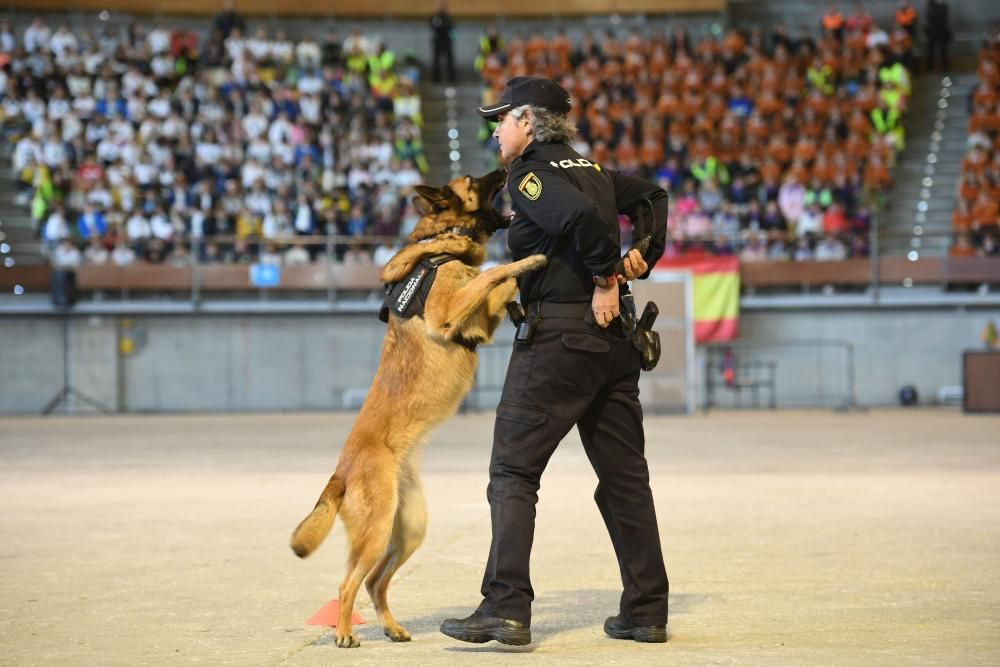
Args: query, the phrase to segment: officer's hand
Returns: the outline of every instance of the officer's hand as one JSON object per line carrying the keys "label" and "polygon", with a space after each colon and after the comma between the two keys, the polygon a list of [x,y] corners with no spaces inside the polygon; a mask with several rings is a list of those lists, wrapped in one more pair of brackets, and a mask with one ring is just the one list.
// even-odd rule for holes
{"label": "officer's hand", "polygon": [[617,282],[613,282],[606,288],[595,286],[594,293],[592,299],[592,310],[596,324],[602,328],[606,328],[618,316],[620,311],[619,300],[619,288]]}
{"label": "officer's hand", "polygon": [[638,249],[632,248],[626,255],[623,262],[624,268],[624,275],[618,274],[618,280],[619,284],[623,284],[629,281],[633,280],[646,273],[648,266]]}

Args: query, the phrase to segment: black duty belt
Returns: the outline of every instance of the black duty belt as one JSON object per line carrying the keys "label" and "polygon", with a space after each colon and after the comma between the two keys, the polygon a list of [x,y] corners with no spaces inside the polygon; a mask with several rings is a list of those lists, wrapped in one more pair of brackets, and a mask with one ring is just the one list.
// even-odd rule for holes
{"label": "black duty belt", "polygon": [[569,303],[546,301],[538,301],[528,304],[526,311],[530,319],[549,318],[557,318],[584,319],[591,311],[591,302],[583,302]]}

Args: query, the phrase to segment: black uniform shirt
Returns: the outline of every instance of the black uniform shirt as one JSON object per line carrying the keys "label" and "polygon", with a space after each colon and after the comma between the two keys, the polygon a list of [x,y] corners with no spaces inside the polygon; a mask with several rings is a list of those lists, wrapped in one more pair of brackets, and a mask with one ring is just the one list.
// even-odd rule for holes
{"label": "black uniform shirt", "polygon": [[609,170],[587,160],[566,144],[550,142],[532,142],[511,165],[507,186],[512,200],[514,215],[507,236],[515,261],[533,254],[544,254],[550,259],[546,267],[520,276],[518,280],[522,303],[527,304],[539,300],[562,302],[589,302],[594,294],[593,275],[610,276],[620,256],[618,212],[629,214],[635,222],[636,207],[647,197],[654,205],[653,229],[644,230],[633,227],[633,240],[652,232],[653,238],[644,257],[651,267],[662,254],[666,244],[667,194],[655,184]]}

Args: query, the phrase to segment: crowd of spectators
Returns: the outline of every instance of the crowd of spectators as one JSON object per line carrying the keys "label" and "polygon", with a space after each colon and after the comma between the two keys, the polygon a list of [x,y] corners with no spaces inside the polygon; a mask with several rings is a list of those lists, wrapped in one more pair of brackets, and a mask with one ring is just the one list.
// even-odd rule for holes
{"label": "crowd of spectators", "polygon": [[962,162],[961,174],[957,187],[955,208],[952,221],[956,239],[949,253],[953,256],[1000,256],[1000,155],[1000,27],[992,26],[981,48],[977,73],[978,83],[970,98],[972,112],[969,122],[968,152]]}
{"label": "crowd of spectators", "polygon": [[[0,121],[19,188],[17,203],[26,207],[54,263],[150,261],[187,264],[194,254],[201,262],[310,262],[327,256],[321,238],[406,235],[419,218],[408,196],[427,168],[422,145],[418,66],[356,29],[343,38],[331,29],[319,42],[309,33],[294,41],[283,31],[261,27],[247,34],[243,19],[230,7],[216,18],[206,36],[187,29],[153,25],[149,31],[137,21],[122,27],[95,18],[94,28],[73,29],[37,18],[20,34],[0,20]],[[371,262],[372,248],[348,242],[336,245],[336,260]]]}
{"label": "crowd of spectators", "polygon": [[902,3],[891,30],[880,29],[859,3],[847,18],[831,5],[817,34],[803,25],[792,34],[779,24],[767,33],[758,29],[704,35],[696,40],[682,27],[645,36],[636,28],[621,40],[612,30],[599,37],[589,33],[575,45],[561,29],[554,34],[515,35],[506,43],[493,28],[482,37],[476,66],[485,82],[484,102],[495,100],[509,76],[542,75],[557,78],[574,97],[572,116],[580,131],[574,148],[593,161],[657,181],[672,194],[669,226],[672,242],[667,253],[738,254],[744,261],[834,259],[867,255],[869,222],[885,188],[892,183],[891,169],[906,140],[902,123],[909,95],[915,18],[908,3]]}

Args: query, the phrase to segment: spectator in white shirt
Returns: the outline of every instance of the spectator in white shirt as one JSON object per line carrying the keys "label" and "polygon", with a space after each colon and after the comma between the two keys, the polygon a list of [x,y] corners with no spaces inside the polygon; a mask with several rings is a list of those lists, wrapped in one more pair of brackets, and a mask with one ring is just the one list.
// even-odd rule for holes
{"label": "spectator in white shirt", "polygon": [[161,206],[150,218],[149,222],[151,233],[153,237],[164,241],[171,241],[174,235],[174,229],[172,223]]}
{"label": "spectator in white shirt", "polygon": [[402,191],[408,191],[417,185],[422,183],[422,176],[410,159],[404,159],[395,175],[394,182],[395,186]]}
{"label": "spectator in white shirt", "polygon": [[342,49],[344,54],[350,54],[358,52],[367,56],[370,54],[370,42],[362,33],[360,27],[356,26],[352,28],[350,36],[344,40]]}
{"label": "spectator in white shirt", "polygon": [[838,240],[831,234],[827,234],[817,245],[815,251],[815,259],[818,261],[839,261],[845,259],[847,255],[847,250],[844,244]]}
{"label": "spectator in white shirt", "polygon": [[83,254],[83,261],[89,264],[103,264],[107,262],[109,258],[109,252],[101,243],[98,239],[93,238]]}
{"label": "spectator in white shirt", "polygon": [[267,29],[263,27],[258,28],[253,37],[249,38],[246,42],[246,47],[254,61],[261,64],[268,64],[271,59],[271,52],[270,43],[267,36]]}
{"label": "spectator in white shirt", "polygon": [[814,259],[814,255],[808,240],[804,238],[799,238],[797,246],[794,255],[794,261],[811,261]]}
{"label": "spectator in white shirt", "polygon": [[157,26],[147,35],[147,42],[151,54],[155,56],[169,51],[170,43],[170,32],[161,26]]}
{"label": "spectator in white shirt", "polygon": [[316,226],[315,214],[307,195],[300,192],[298,196],[295,211],[294,225],[296,233],[303,235],[315,234]]}
{"label": "spectator in white shirt", "polygon": [[308,252],[303,246],[302,241],[296,240],[291,247],[286,250],[283,256],[283,263],[288,266],[295,266],[306,265],[310,263],[310,257]]}
{"label": "spectator in white shirt", "polygon": [[68,222],[66,218],[64,209],[61,205],[57,205],[46,221],[43,236],[45,244],[51,249],[58,245],[62,240],[70,237],[70,230]]}
{"label": "spectator in white shirt", "polygon": [[6,18],[5,19],[0,20],[0,53],[10,54],[15,50],[17,45],[15,37],[11,30],[9,22]]}
{"label": "spectator in white shirt", "polygon": [[271,197],[264,187],[263,180],[257,180],[254,183],[250,192],[246,195],[245,202],[248,209],[261,218],[272,210]]}
{"label": "spectator in white shirt", "polygon": [[48,119],[53,121],[61,119],[71,111],[72,106],[70,101],[67,97],[64,89],[59,85],[53,91],[48,103],[47,112]]}
{"label": "spectator in white shirt", "polygon": [[272,239],[281,239],[292,235],[293,231],[291,218],[289,214],[288,207],[284,200],[278,199],[274,205],[274,210],[264,214],[262,225],[262,233],[265,238]]}
{"label": "spectator in white shirt", "polygon": [[255,104],[252,111],[243,117],[241,123],[247,140],[253,140],[263,135],[268,129],[268,118],[263,113],[259,104]]}
{"label": "spectator in white shirt", "polygon": [[51,263],[55,266],[61,268],[70,268],[80,266],[82,259],[82,255],[79,249],[68,239],[63,239],[56,248],[51,259]]}
{"label": "spectator in white shirt", "polygon": [[291,62],[293,58],[293,44],[288,40],[284,30],[278,30],[275,35],[275,39],[271,42],[270,47],[271,55],[274,62],[280,64],[286,64]]}
{"label": "spectator in white shirt", "polygon": [[382,242],[375,250],[373,256],[373,263],[377,266],[381,267],[386,265],[391,258],[396,254],[398,248],[396,248],[387,242]]}
{"label": "spectator in white shirt", "polygon": [[43,49],[48,48],[51,35],[51,31],[44,23],[41,17],[35,17],[30,25],[25,31],[23,41],[23,45],[26,52],[30,54],[35,53]]}
{"label": "spectator in white shirt", "polygon": [[318,67],[321,61],[321,50],[319,45],[312,37],[307,35],[299,43],[296,47],[296,58],[299,65],[302,69],[307,70]]}
{"label": "spectator in white shirt", "polygon": [[76,37],[66,24],[61,24],[57,31],[53,34],[49,40],[49,49],[55,57],[58,63],[62,63],[66,61],[67,57],[74,55],[78,49],[78,42]]}
{"label": "spectator in white shirt", "polygon": [[126,224],[126,237],[131,244],[137,246],[148,240],[152,234],[151,227],[149,221],[141,212],[137,211],[128,220]]}
{"label": "spectator in white shirt", "polygon": [[268,139],[272,146],[276,146],[283,143],[291,143],[292,124],[289,120],[286,112],[283,111],[278,113],[277,117],[272,122],[268,131]]}
{"label": "spectator in white shirt", "polygon": [[125,266],[133,263],[136,259],[136,255],[134,251],[126,245],[124,241],[119,240],[110,254],[111,261],[118,266]]}
{"label": "spectator in white shirt", "polygon": [[798,237],[802,238],[808,234],[819,235],[822,229],[822,220],[823,214],[818,203],[811,203],[801,214],[795,226],[795,230]]}

